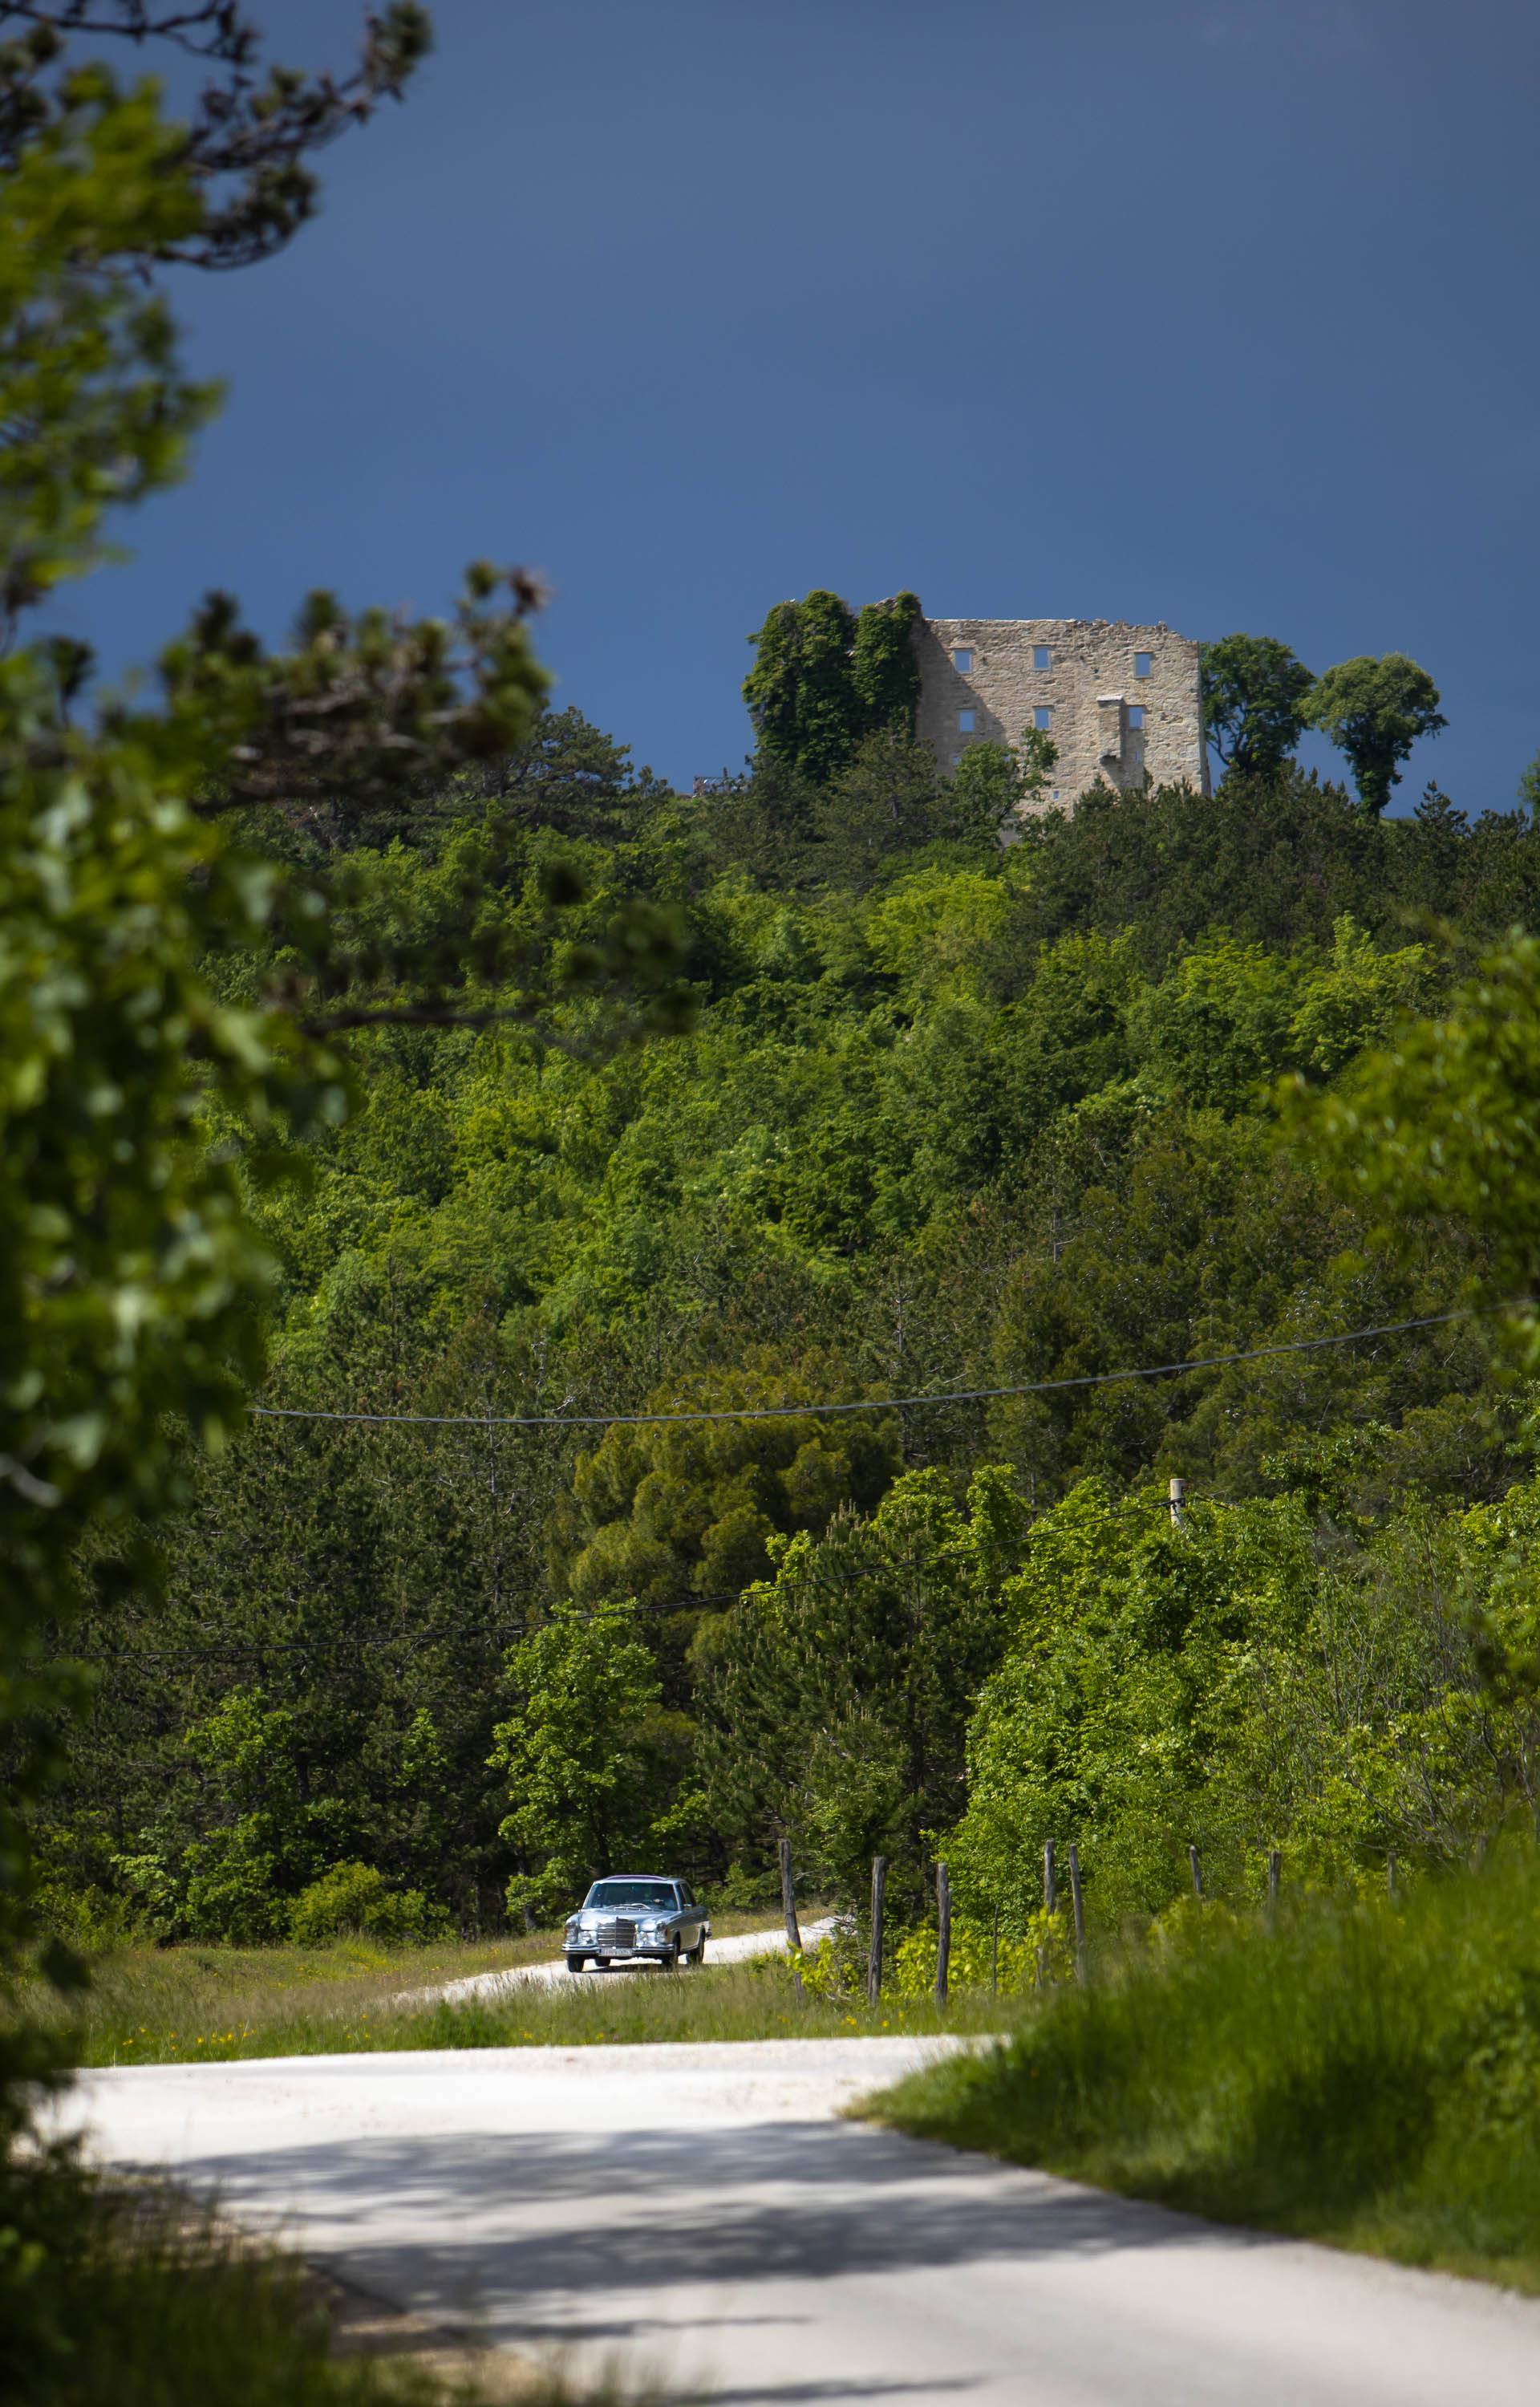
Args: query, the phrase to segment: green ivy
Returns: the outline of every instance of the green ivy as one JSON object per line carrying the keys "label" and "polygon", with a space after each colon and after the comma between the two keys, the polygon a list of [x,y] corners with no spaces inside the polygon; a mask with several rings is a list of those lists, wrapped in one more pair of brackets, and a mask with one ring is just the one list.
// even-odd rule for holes
{"label": "green ivy", "polygon": [[756,660],[742,686],[762,759],[821,787],[846,766],[863,739],[878,730],[912,735],[921,681],[911,635],[922,611],[917,596],[909,591],[855,612],[840,596],[817,588],[801,602],[778,603],[751,640]]}

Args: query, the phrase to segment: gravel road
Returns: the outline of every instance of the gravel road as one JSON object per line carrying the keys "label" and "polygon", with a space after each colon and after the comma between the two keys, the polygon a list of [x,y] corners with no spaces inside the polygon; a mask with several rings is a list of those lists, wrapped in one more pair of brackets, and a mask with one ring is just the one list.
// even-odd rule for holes
{"label": "gravel road", "polygon": [[443,2326],[525,2350],[559,2349],[579,2374],[616,2360],[668,2383],[671,2396],[760,2407],[876,2400],[923,2407],[1533,2407],[1540,2399],[1540,2306],[1484,2287],[1222,2228],[837,2118],[849,2101],[896,2077],[945,2041],[877,2039],[380,2055],[102,2072],[84,2075],[64,2106],[106,2159],[169,2170],[358,2286]]}
{"label": "gravel road", "polygon": [[[544,1963],[511,1968],[462,1978],[439,1987],[403,1992],[402,2003],[504,1995],[529,1984],[599,1986],[620,1977],[654,1977],[658,1968],[652,1963],[615,1962],[604,1972],[586,1971],[578,1975],[568,1973],[563,1958]],[[708,1939],[703,1971],[783,1953],[787,1945],[784,1924],[770,1929]],[[834,1927],[832,1916],[801,1929],[802,1946],[811,1948]],[[684,1968],[686,1977],[696,1977],[696,1968]]]}

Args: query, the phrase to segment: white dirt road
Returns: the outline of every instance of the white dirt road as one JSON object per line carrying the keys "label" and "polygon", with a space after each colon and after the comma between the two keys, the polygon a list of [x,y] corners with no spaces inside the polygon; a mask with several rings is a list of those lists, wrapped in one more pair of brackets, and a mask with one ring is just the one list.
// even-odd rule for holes
{"label": "white dirt road", "polygon": [[[589,1970],[575,1975],[567,1971],[563,1958],[543,1963],[514,1967],[463,1978],[437,1987],[402,1993],[403,2002],[496,1997],[508,1994],[526,1985],[598,1986],[619,1977],[653,1977],[658,1969],[655,1964],[617,1961],[601,1973]],[[784,1926],[709,1939],[702,1972],[781,1954],[787,1946]],[[801,1928],[803,1947],[812,1947],[834,1927],[832,1916]],[[697,1968],[685,1968],[685,1977],[697,1977]]]}
{"label": "white dirt road", "polygon": [[1533,2407],[1540,2399],[1540,2305],[1475,2286],[1219,2227],[837,2118],[844,2103],[891,2079],[943,2042],[882,2039],[383,2055],[105,2072],[85,2075],[64,2107],[105,2159],[168,2171],[372,2294],[509,2347],[558,2350],[580,2375],[615,2361],[661,2379],[674,2397],[768,2407],[871,2400],[920,2407]]}

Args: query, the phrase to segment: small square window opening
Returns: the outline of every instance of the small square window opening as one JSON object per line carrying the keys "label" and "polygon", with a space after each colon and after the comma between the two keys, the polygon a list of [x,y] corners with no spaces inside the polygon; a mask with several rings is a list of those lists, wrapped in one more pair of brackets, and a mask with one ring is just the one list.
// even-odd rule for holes
{"label": "small square window opening", "polygon": [[1052,662],[1051,647],[1039,645],[1034,648],[1034,668],[1038,671],[1045,671],[1051,668]]}
{"label": "small square window opening", "polygon": [[973,707],[960,709],[957,715],[957,725],[960,733],[972,733],[975,725],[975,713]]}
{"label": "small square window opening", "polygon": [[961,751],[954,751],[951,756],[951,765],[956,767],[960,762],[962,756]]}
{"label": "small square window opening", "polygon": [[1135,658],[1136,676],[1139,678],[1147,678],[1152,674],[1152,655],[1149,652],[1137,652]]}
{"label": "small square window opening", "polygon": [[1036,731],[1050,732],[1053,722],[1053,708],[1049,705],[1038,705],[1034,710],[1034,724]]}
{"label": "small square window opening", "polygon": [[1128,707],[1127,720],[1130,730],[1142,731],[1145,725],[1146,714],[1144,705],[1135,705]]}
{"label": "small square window opening", "polygon": [[961,675],[969,675],[973,668],[973,650],[969,648],[954,648],[952,656],[954,668]]}

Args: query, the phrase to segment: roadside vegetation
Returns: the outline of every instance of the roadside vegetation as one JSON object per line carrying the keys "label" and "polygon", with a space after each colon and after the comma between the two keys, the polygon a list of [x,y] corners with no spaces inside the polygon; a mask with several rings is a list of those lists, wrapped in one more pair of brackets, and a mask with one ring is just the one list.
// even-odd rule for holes
{"label": "roadside vegetation", "polygon": [[1190,1901],[1166,1914],[1143,1941],[1104,1952],[1089,1985],[1054,1987],[995,2050],[943,2061],[872,2101],[866,2111],[899,2129],[1218,2217],[1540,2291],[1540,1858],[1532,1843],[1508,1843],[1480,1873],[1431,1879],[1407,1898],[1310,1899],[1267,1921]]}
{"label": "roadside vegetation", "polygon": [[669,1975],[644,1971],[545,1985],[529,1984],[489,1998],[410,2003],[375,1989],[368,1997],[272,1995],[241,2021],[206,2004],[200,2021],[130,2020],[131,2006],[99,2010],[92,2000],[79,2023],[63,2026],[71,2059],[85,2065],[201,2062],[314,2054],[841,2037],[860,2033],[1000,2029],[1002,2006],[986,1993],[961,1993],[945,2014],[928,1994],[885,1996],[875,2009],[858,1993],[818,1994],[796,1988],[784,1958]]}
{"label": "roadside vegetation", "polygon": [[28,2233],[30,2260],[7,2300],[6,2395],[9,2407],[605,2407],[646,2395],[600,2383],[577,2390],[524,2357],[488,2353],[342,2291],[289,2256],[249,2238],[171,2190],[101,2182],[61,2159],[6,2172],[0,2228]]}

